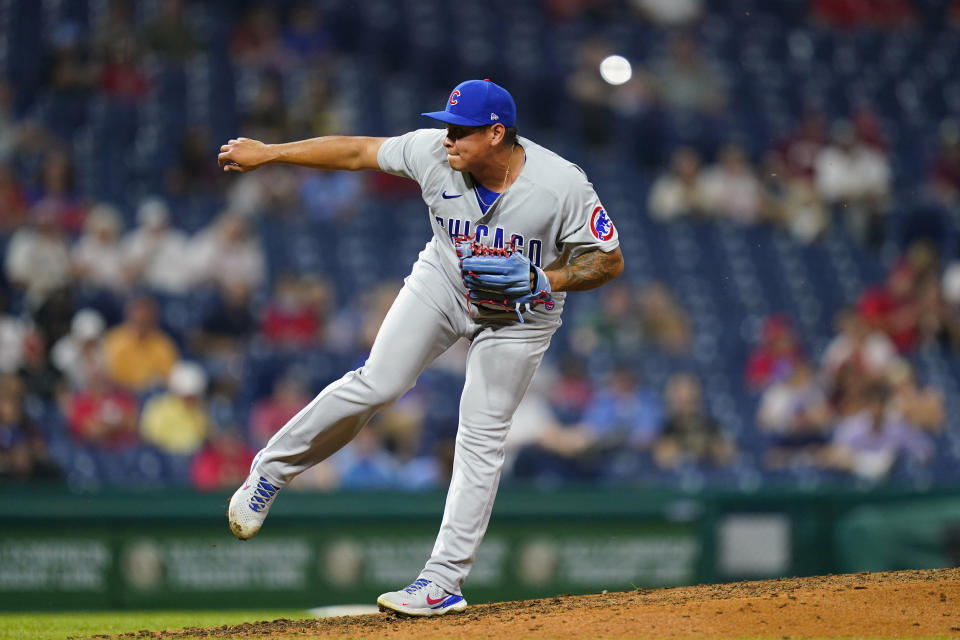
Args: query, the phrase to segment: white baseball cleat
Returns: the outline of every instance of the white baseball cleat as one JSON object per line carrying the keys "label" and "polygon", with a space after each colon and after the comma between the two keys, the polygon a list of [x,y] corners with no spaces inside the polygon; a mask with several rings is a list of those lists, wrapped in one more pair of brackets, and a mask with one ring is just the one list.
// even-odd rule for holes
{"label": "white baseball cleat", "polygon": [[241,540],[246,540],[256,535],[259,531],[266,517],[274,498],[280,489],[268,482],[254,470],[244,483],[233,495],[230,501],[227,514],[230,528],[234,535]]}
{"label": "white baseball cleat", "polygon": [[377,603],[382,611],[389,610],[401,615],[410,616],[432,616],[465,611],[468,605],[462,595],[452,594],[431,581],[420,577],[416,581],[403,590],[385,593],[379,596]]}

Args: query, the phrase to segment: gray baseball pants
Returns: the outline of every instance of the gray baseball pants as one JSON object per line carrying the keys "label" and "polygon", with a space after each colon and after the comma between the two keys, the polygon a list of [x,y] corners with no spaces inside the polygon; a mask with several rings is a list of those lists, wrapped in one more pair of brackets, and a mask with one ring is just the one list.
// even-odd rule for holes
{"label": "gray baseball pants", "polygon": [[445,285],[425,290],[411,276],[388,311],[365,364],[328,386],[271,438],[260,454],[257,470],[267,481],[282,487],[303,471],[330,456],[350,441],[377,411],[400,397],[413,386],[421,372],[460,337],[470,338],[464,388],[462,393],[452,475],[440,530],[432,554],[421,575],[452,593],[459,594],[488,525],[504,462],[504,443],[516,409],[526,391],[560,321],[529,319],[525,324],[483,325],[470,317],[463,297]]}

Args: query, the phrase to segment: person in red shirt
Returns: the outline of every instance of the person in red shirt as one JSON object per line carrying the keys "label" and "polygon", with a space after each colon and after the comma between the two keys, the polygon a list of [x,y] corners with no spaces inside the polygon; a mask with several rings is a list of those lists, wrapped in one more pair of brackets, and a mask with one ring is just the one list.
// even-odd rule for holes
{"label": "person in red shirt", "polygon": [[818,21],[832,27],[846,29],[852,29],[862,27],[876,27],[888,29],[902,28],[914,24],[916,20],[916,13],[911,0],[812,0],[811,5],[811,14]]}
{"label": "person in red shirt", "polygon": [[224,429],[213,433],[204,446],[191,460],[190,471],[191,484],[196,489],[202,491],[214,491],[231,487],[241,482],[247,475],[255,453],[233,429]]}
{"label": "person in red shirt", "polygon": [[73,393],[67,402],[67,413],[68,427],[73,438],[79,443],[103,449],[118,450],[136,445],[138,441],[137,431],[138,403],[136,397],[131,393],[110,383],[103,372],[95,370],[91,373],[87,387]]}
{"label": "person in red shirt", "polygon": [[101,71],[99,80],[101,89],[108,98],[122,102],[139,103],[146,97],[149,90],[149,83],[147,75],[140,63],[137,44],[132,35],[114,43],[109,47],[108,58]]}
{"label": "person in red shirt", "polygon": [[326,307],[329,296],[329,287],[321,281],[309,282],[291,275],[284,275],[278,280],[273,298],[265,311],[261,326],[262,331],[267,340],[277,347],[295,349],[318,346],[323,336]]}
{"label": "person in red shirt", "polygon": [[772,314],[765,319],[762,331],[761,341],[754,349],[749,357],[746,370],[747,387],[753,391],[758,391],[773,383],[786,381],[792,374],[797,365],[805,359],[804,355],[793,328],[787,317],[781,314]]}

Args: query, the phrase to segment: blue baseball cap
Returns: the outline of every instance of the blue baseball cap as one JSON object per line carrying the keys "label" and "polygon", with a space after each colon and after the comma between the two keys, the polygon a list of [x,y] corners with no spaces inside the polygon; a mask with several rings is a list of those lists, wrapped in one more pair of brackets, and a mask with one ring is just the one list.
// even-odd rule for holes
{"label": "blue baseball cap", "polygon": [[508,91],[487,79],[483,80],[469,80],[461,83],[451,92],[444,110],[440,111],[422,113],[422,115],[450,124],[465,126],[483,126],[499,123],[511,128],[516,122],[516,108],[514,100]]}

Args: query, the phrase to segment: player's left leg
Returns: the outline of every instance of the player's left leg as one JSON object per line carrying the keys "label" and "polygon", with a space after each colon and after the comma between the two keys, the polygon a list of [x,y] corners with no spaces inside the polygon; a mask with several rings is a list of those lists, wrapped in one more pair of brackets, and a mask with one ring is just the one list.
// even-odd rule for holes
{"label": "player's left leg", "polygon": [[504,443],[515,412],[532,379],[549,344],[556,325],[533,326],[484,329],[473,339],[468,355],[466,380],[461,400],[460,420],[456,444],[453,473],[447,496],[442,524],[433,552],[420,576],[436,583],[451,594],[458,594],[471,568],[488,524],[497,490],[504,460]]}
{"label": "player's left leg", "polygon": [[424,368],[461,336],[443,311],[404,287],[386,315],[364,366],[332,383],[273,436],[256,457],[247,480],[234,494],[228,507],[229,527],[239,539],[249,539],[258,533],[280,489],[302,471],[330,456],[350,441],[375,413],[410,389]]}

